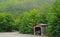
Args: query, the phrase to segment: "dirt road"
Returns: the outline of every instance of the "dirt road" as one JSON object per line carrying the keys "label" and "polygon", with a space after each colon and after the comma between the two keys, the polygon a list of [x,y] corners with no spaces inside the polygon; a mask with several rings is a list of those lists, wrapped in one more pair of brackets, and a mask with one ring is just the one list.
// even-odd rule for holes
{"label": "dirt road", "polygon": [[3,32],[5,33],[0,33],[0,37],[39,37],[41,36],[37,36],[26,34],[20,34],[17,32]]}

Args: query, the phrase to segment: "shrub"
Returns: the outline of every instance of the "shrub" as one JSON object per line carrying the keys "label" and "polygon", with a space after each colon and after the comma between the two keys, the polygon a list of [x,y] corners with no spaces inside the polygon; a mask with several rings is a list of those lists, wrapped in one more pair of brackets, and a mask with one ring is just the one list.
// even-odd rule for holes
{"label": "shrub", "polygon": [[5,13],[0,13],[0,32],[12,31],[14,26],[15,20],[13,16],[13,15]]}
{"label": "shrub", "polygon": [[15,21],[14,30],[19,31],[19,29],[20,17],[19,16],[15,16]]}
{"label": "shrub", "polygon": [[59,23],[60,19],[59,17],[58,19],[58,16],[54,14],[52,15],[50,14],[48,21],[47,32],[50,37],[59,37],[60,35],[60,21]]}

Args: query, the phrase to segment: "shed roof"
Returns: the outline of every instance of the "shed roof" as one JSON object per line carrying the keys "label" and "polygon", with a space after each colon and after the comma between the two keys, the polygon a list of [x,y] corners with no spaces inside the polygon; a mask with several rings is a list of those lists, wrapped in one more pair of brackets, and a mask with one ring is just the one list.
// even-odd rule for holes
{"label": "shed roof", "polygon": [[37,27],[46,26],[48,24],[37,24],[33,27]]}

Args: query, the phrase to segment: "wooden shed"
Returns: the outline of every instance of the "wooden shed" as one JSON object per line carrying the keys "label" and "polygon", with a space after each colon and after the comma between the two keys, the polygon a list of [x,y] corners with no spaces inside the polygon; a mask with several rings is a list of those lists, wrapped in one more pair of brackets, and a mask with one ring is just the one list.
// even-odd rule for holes
{"label": "wooden shed", "polygon": [[34,35],[38,34],[36,35],[42,35],[46,34],[46,26],[48,25],[44,24],[35,24],[34,27]]}

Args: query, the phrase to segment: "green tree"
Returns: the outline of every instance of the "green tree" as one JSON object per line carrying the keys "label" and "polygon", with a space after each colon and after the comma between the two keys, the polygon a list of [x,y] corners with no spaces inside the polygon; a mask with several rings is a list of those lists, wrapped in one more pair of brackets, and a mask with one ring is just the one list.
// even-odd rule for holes
{"label": "green tree", "polygon": [[42,23],[46,23],[45,14],[44,15],[41,11],[40,13],[40,10],[32,9],[34,10],[32,10],[28,12],[23,13],[20,17],[20,24],[19,28],[20,26],[19,30],[21,33],[25,33],[32,34],[33,32],[33,28],[36,23],[38,24]]}
{"label": "green tree", "polygon": [[48,19],[48,23],[47,32],[50,36],[51,37],[60,37],[60,0],[55,0],[55,3],[54,3],[50,12],[50,15],[49,13],[47,17]]}

